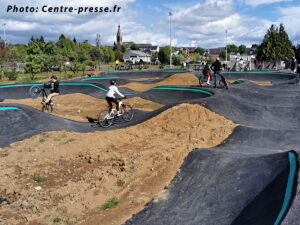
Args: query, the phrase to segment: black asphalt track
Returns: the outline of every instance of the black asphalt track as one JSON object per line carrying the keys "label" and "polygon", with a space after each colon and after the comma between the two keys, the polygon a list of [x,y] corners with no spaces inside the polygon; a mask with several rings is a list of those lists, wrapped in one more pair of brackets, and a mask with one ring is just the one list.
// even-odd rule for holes
{"label": "black asphalt track", "polygon": [[[165,104],[163,108],[153,112],[146,112],[135,110],[135,115],[133,121],[125,123],[121,121],[109,129],[116,129],[133,125],[152,118],[170,107],[182,103],[200,104],[213,111],[238,124],[233,133],[220,145],[210,149],[195,149],[188,155],[176,176],[166,190],[167,199],[149,202],[143,211],[135,215],[124,224],[129,225],[197,225],[276,225],[281,224],[300,225],[300,192],[298,187],[299,161],[298,157],[300,142],[300,85],[290,84],[295,75],[275,72],[261,72],[259,73],[225,73],[226,79],[245,79],[261,81],[268,81],[272,80],[273,86],[259,86],[247,80],[230,85],[229,90],[209,87],[202,88],[181,86],[169,86],[159,87],[140,93],[132,91],[128,97],[133,97],[137,96],[160,103]],[[4,147],[16,141],[22,140],[42,132],[53,130],[64,130],[80,132],[90,132],[105,129],[91,126],[91,124],[77,122],[56,117],[39,111],[23,105],[13,104],[0,104],[0,107],[15,107],[20,110],[0,110],[0,147]],[[110,78],[104,82],[99,79],[95,81],[72,81],[73,85],[62,86],[64,93],[84,93],[103,99]],[[30,87],[0,87],[0,99],[21,97]],[[124,73],[114,73],[113,76],[122,77],[124,83],[129,79],[146,76],[136,73]],[[171,75],[167,73],[152,75],[164,79]],[[108,78],[111,74],[101,74]]]}

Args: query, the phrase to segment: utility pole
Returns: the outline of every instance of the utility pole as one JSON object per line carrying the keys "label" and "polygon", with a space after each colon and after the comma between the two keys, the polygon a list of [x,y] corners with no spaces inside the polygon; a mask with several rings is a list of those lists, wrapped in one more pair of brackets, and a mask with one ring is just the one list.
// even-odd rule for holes
{"label": "utility pole", "polygon": [[6,44],[7,46],[6,41],[6,34],[5,29],[6,23],[3,23],[2,26],[3,26],[4,34],[4,45],[6,49]]}
{"label": "utility pole", "polygon": [[100,53],[98,61],[99,66],[99,70],[100,70],[101,60],[101,56],[102,58],[101,53],[101,38],[99,33],[97,33],[96,40],[96,47],[98,47],[99,51],[99,55]]}
{"label": "utility pole", "polygon": [[227,53],[228,55],[227,48],[227,28],[226,30],[226,48],[225,46],[226,52],[226,70],[228,66],[227,63]]}
{"label": "utility pole", "polygon": [[171,31],[171,16],[174,15],[170,12],[169,11],[170,25],[170,68],[172,68],[172,46]]}

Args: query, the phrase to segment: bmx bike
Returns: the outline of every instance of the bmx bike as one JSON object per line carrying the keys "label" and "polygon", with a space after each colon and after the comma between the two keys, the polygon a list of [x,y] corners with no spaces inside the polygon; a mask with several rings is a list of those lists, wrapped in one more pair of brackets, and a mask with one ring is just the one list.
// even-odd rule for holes
{"label": "bmx bike", "polygon": [[42,108],[41,111],[44,112],[45,110],[48,111],[53,112],[53,107],[54,105],[51,99],[48,103],[43,104],[47,98],[48,96],[46,91],[44,87],[44,85],[41,89],[39,86],[35,85],[29,89],[29,94],[32,99],[36,99],[42,95]]}
{"label": "bmx bike", "polygon": [[110,112],[109,109],[102,110],[99,114],[98,119],[98,124],[102,127],[107,128],[105,127],[110,127],[116,120],[120,118],[127,122],[131,121],[133,117],[134,113],[132,108],[130,105],[126,105],[121,101],[123,100],[119,98],[116,100],[118,100],[120,115],[117,115],[117,113],[116,109],[112,109]]}

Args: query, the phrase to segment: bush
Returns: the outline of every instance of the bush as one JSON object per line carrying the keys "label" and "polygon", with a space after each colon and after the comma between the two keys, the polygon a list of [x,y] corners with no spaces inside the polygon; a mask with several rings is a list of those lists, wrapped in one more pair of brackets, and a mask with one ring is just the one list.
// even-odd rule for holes
{"label": "bush", "polygon": [[11,81],[13,81],[17,79],[17,73],[15,68],[14,67],[11,71],[5,70],[4,71],[4,76],[6,77]]}

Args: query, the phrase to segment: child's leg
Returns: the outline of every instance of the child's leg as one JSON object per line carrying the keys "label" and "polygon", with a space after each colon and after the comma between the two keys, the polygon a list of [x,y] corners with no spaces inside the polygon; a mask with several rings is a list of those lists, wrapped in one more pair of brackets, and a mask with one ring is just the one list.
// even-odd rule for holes
{"label": "child's leg", "polygon": [[49,101],[53,98],[51,97],[57,96],[60,94],[58,93],[52,93],[50,94],[49,94],[45,102],[46,103],[51,102]]}

